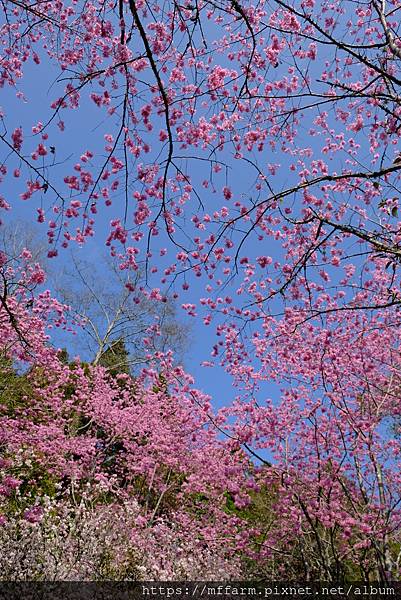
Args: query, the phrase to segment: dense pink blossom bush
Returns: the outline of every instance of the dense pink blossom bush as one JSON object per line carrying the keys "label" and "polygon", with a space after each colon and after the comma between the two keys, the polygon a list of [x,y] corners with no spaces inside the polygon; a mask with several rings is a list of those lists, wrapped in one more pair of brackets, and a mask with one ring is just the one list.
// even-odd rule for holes
{"label": "dense pink blossom bush", "polygon": [[[225,512],[226,493],[243,475],[246,462],[236,453],[232,454],[211,425],[212,413],[209,399],[193,387],[193,380],[179,367],[174,367],[170,356],[158,355],[153,369],[152,363],[136,378],[123,374],[112,377],[105,368],[74,362],[67,364],[61,360],[59,352],[50,346],[47,330],[55,325],[67,326],[66,308],[44,292],[34,295],[34,287],[45,279],[38,265],[29,265],[29,252],[24,252],[19,266],[1,266],[8,295],[4,292],[0,323],[3,376],[7,375],[7,365],[17,362],[23,371],[24,384],[14,404],[5,392],[1,405],[0,512],[2,549],[1,569],[3,578],[84,579],[114,577],[154,579],[211,577],[223,578],[238,574],[241,565],[234,555],[238,518]],[[27,309],[27,296],[32,301]]]}

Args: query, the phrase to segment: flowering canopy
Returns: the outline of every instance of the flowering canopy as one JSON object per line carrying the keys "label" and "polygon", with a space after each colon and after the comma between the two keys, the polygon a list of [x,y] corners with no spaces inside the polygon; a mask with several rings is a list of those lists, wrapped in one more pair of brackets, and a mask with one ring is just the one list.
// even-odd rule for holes
{"label": "flowering canopy", "polygon": [[[267,517],[250,541],[240,536],[237,544],[259,562],[282,557],[284,574],[291,573],[291,561],[306,577],[340,578],[356,569],[360,577],[385,579],[400,575],[400,441],[395,432],[400,414],[399,384],[400,230],[399,210],[401,45],[397,27],[398,0],[358,2],[262,0],[257,3],[219,0],[84,2],[65,0],[34,5],[14,0],[4,0],[2,84],[28,103],[27,74],[45,64],[59,70],[49,107],[39,107],[31,124],[18,123],[5,105],[1,137],[7,152],[0,169],[5,185],[13,180],[13,190],[1,198],[0,207],[7,211],[19,198],[34,204],[39,222],[46,223],[50,257],[73,242],[84,244],[109,213],[110,225],[105,242],[124,270],[145,268],[149,288],[130,291],[164,303],[163,288],[174,284],[186,314],[216,327],[217,339],[208,366],[220,360],[238,388],[237,398],[212,421],[203,395],[195,400],[185,375],[174,371],[165,356],[161,392],[158,371],[150,369],[133,383],[110,381],[105,370],[62,365],[40,337],[29,338],[31,313],[22,312],[18,294],[8,298],[6,273],[1,314],[18,359],[28,360],[29,351],[49,353],[37,391],[44,421],[25,414],[22,424],[10,418],[8,434],[16,447],[28,433],[42,448],[44,462],[53,435],[54,470],[69,477],[83,477],[89,468],[107,479],[98,463],[106,439],[124,438],[124,453],[114,451],[112,472],[125,490],[126,470],[153,477],[148,451],[151,438],[156,456],[165,458],[167,445],[175,449],[164,468],[185,473],[190,492],[213,488],[210,476],[241,447],[258,458],[259,466],[240,482],[225,474],[215,500],[224,489],[235,496],[236,510],[245,510],[248,487],[271,491],[266,503],[279,523]],[[83,435],[71,437],[60,424],[69,418],[77,401],[84,409]],[[85,142],[74,134],[74,111],[82,114],[81,121],[98,127]],[[279,391],[271,401],[264,392],[265,382],[275,382]],[[193,441],[196,452],[188,454],[188,434],[192,426],[200,430]],[[228,436],[227,445],[216,441],[216,426]],[[55,307],[47,296],[39,298],[45,312]],[[88,423],[94,422],[103,431],[100,443]],[[70,444],[67,454],[58,452],[59,444]],[[199,429],[207,415],[211,426]]]}

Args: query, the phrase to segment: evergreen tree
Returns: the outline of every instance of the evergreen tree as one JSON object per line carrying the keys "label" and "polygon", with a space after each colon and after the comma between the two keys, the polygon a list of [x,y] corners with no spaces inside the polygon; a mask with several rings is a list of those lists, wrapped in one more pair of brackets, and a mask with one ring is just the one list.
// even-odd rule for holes
{"label": "evergreen tree", "polygon": [[125,342],[123,338],[119,338],[111,343],[102,354],[99,360],[98,364],[108,369],[109,373],[113,376],[123,373],[130,374],[129,359],[129,354],[126,348]]}

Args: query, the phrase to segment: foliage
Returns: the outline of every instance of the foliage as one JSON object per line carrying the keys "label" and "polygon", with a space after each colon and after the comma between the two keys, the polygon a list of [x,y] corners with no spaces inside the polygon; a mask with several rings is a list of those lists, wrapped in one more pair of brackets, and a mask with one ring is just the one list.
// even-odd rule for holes
{"label": "foliage", "polygon": [[121,338],[110,344],[99,358],[98,364],[108,369],[111,375],[115,376],[119,373],[124,373],[129,374],[130,370],[129,368],[128,355],[125,345],[124,340]]}

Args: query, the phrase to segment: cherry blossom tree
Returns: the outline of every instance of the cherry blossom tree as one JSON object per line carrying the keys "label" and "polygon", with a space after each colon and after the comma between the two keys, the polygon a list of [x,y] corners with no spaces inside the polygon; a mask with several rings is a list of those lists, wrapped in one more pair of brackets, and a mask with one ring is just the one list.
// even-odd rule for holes
{"label": "cherry blossom tree", "polygon": [[172,363],[171,354],[157,356],[157,365],[149,364],[136,379],[124,373],[112,377],[106,368],[61,360],[61,353],[50,346],[48,331],[55,326],[67,327],[66,307],[50,297],[48,292],[35,294],[33,287],[43,282],[44,274],[37,264],[30,264],[29,251],[24,251],[19,264],[11,266],[4,262],[1,269],[4,285],[0,315],[1,351],[0,376],[3,381],[10,363],[19,367],[22,384],[1,388],[0,421],[0,511],[2,548],[2,577],[28,579],[134,577],[149,579],[183,577],[226,577],[240,573],[240,561],[235,558],[235,540],[239,519],[225,510],[227,490],[240,491],[242,477],[248,465],[244,455],[230,452],[211,425],[212,413],[209,398],[194,388],[192,378]]}
{"label": "cherry blossom tree", "polygon": [[[235,273],[245,259],[252,240],[278,238],[289,250],[289,260],[279,261],[274,270],[278,280],[259,301],[265,305],[270,297],[300,283],[306,273],[308,281],[317,270],[316,261],[344,269],[348,254],[386,256],[390,290],[381,304],[396,304],[395,290],[398,259],[398,195],[399,45],[396,27],[397,3],[371,2],[314,5],[311,1],[298,6],[281,0],[251,4],[210,2],[153,4],[130,2],[86,4],[84,11],[77,2],[27,7],[24,3],[4,2],[2,85],[15,90],[18,99],[24,100],[24,73],[45,61],[61,71],[56,83],[61,90],[29,132],[13,124],[12,116],[4,113],[2,138],[7,152],[1,174],[20,183],[22,201],[37,198],[38,220],[47,222],[51,256],[74,239],[81,243],[93,234],[96,214],[111,204],[115,210],[107,243],[121,252],[122,265],[136,269],[139,260],[149,266],[153,238],[164,231],[180,257],[166,267],[169,276],[184,270]],[[61,149],[68,134],[68,115],[72,109],[86,111],[88,101],[106,118],[102,140],[93,141],[93,148],[73,148],[77,158],[67,160]],[[240,183],[233,174],[240,166],[245,175]],[[3,200],[3,209],[14,202],[9,196]],[[269,259],[259,251],[259,265]],[[214,210],[208,210],[209,196],[213,198]],[[347,297],[343,304],[355,302]]]}
{"label": "cherry blossom tree", "polygon": [[[28,74],[53,67],[48,105],[42,102],[29,125],[18,123],[5,102],[2,116],[4,155],[1,171],[5,191],[0,206],[7,211],[20,200],[34,206],[39,222],[46,223],[50,258],[72,243],[85,244],[111,215],[105,242],[123,270],[147,273],[142,297],[164,303],[164,287],[171,286],[187,314],[216,329],[217,338],[207,367],[219,362],[232,377],[237,397],[213,418],[182,372],[175,371],[167,354],[164,370],[147,369],[137,382],[111,382],[100,369],[61,365],[54,353],[36,392],[47,407],[48,385],[59,391],[53,409],[43,413],[62,420],[75,401],[85,408],[78,454],[76,435],[65,453],[53,449],[54,469],[70,478],[85,478],[90,469],[125,490],[136,467],[158,491],[147,518],[155,519],[168,490],[185,471],[193,494],[209,487],[219,460],[188,463],[187,443],[181,441],[161,471],[150,471],[148,449],[165,460],[165,441],[186,440],[193,423],[207,422],[205,450],[218,431],[226,436],[224,460],[248,453],[259,465],[253,475],[236,481],[236,464],[227,468],[223,486],[235,499],[236,510],[241,510],[260,489],[271,489],[268,503],[274,517],[252,531],[240,530],[237,549],[251,548],[256,561],[268,566],[284,557],[281,575],[293,573],[291,563],[305,576],[333,580],[354,576],[385,581],[400,576],[400,441],[389,426],[399,414],[400,256],[399,184],[401,168],[399,141],[401,40],[398,31],[399,1],[331,2],[264,0],[256,3],[233,0],[80,2],[33,3],[4,0],[2,86],[20,102],[29,102]],[[7,334],[23,360],[47,347],[39,336],[31,340],[23,305],[27,291],[13,295],[6,275],[1,303]],[[29,434],[48,457],[50,433],[57,426],[26,418],[22,433],[11,418],[9,438],[17,445]],[[172,409],[173,395],[180,398],[173,421],[155,442],[149,424]],[[78,112],[91,137],[76,136],[73,123]],[[121,409],[138,429],[121,432]],[[264,386],[273,382],[279,391],[269,400]],[[65,428],[58,427],[54,439],[65,445]],[[99,465],[100,456],[114,464],[110,471]],[[65,383],[73,379],[75,391],[66,396]],[[219,442],[206,456],[219,456]],[[144,399],[126,407],[126,397]],[[189,513],[180,514],[183,530]],[[86,406],[95,389],[95,404]],[[103,431],[95,435],[93,423]]]}
{"label": "cherry blossom tree", "polygon": [[[278,322],[266,318],[264,324],[266,335],[253,337],[254,357],[245,361],[239,343],[233,344],[233,327],[225,332],[227,366],[239,387],[248,393],[248,403],[243,400],[245,394],[224,412],[237,420],[232,432],[240,443],[260,456],[268,450],[274,460],[260,469],[259,480],[271,494],[269,504],[279,517],[266,519],[263,525],[265,533],[258,549],[259,559],[280,560],[282,569],[277,568],[276,574],[296,577],[300,572],[308,579],[341,579],[354,576],[360,579],[390,580],[399,577],[400,561],[400,440],[395,438],[391,425],[392,417],[400,415],[399,378],[399,327],[387,315],[346,312],[332,313],[326,317],[325,327],[310,321],[300,324],[298,311],[287,309],[285,317]],[[280,383],[281,391],[276,399],[261,397],[260,390],[267,380]],[[261,365],[255,369],[255,354]]]}

